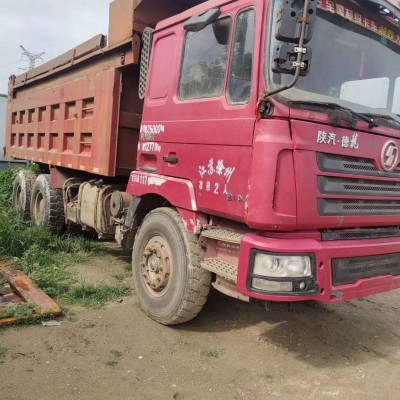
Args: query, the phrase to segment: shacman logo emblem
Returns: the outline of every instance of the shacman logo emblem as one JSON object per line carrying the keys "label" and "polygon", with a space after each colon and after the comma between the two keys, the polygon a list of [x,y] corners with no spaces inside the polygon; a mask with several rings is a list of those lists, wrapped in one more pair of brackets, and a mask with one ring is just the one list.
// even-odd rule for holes
{"label": "shacman logo emblem", "polygon": [[381,154],[381,165],[383,170],[388,172],[392,171],[396,168],[398,164],[399,154],[399,149],[397,144],[393,141],[388,141],[383,147]]}

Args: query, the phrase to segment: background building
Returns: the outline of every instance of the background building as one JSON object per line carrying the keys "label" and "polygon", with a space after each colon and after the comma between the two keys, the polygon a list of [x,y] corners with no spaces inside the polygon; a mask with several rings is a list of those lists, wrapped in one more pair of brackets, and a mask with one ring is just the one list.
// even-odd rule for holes
{"label": "background building", "polygon": [[7,99],[7,95],[0,94],[0,170],[6,168],[11,165],[18,166],[22,166],[26,165],[26,161],[21,161],[13,160],[7,157],[6,159],[4,156],[5,139],[6,133],[6,121]]}
{"label": "background building", "polygon": [[6,164],[7,164],[5,160],[3,155],[4,151],[3,149],[5,145],[6,120],[7,97],[6,95],[0,94],[0,169],[3,169]]}

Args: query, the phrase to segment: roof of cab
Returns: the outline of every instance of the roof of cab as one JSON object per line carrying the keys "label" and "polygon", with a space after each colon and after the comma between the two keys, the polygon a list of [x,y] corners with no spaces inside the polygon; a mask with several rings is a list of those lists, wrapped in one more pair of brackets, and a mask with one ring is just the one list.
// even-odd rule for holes
{"label": "roof of cab", "polygon": [[173,16],[164,20],[159,22],[156,26],[156,32],[166,28],[182,22],[188,19],[193,16],[201,13],[213,8],[221,7],[222,6],[233,2],[238,0],[210,0],[204,2],[181,13]]}
{"label": "roof of cab", "polygon": [[[156,31],[159,31],[168,27],[184,21],[188,19],[194,15],[199,14],[213,8],[220,7],[226,4],[231,3],[238,0],[211,0],[207,1],[197,0],[200,4],[189,9],[181,13],[161,21],[156,25]],[[396,8],[400,8],[400,0],[386,0]]]}

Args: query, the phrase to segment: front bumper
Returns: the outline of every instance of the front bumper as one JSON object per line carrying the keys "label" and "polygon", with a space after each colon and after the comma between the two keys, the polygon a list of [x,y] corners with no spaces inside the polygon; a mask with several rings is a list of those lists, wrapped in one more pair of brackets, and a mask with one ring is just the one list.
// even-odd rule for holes
{"label": "front bumper", "polygon": [[[359,280],[355,283],[335,286],[332,279],[332,260],[338,259],[400,253],[400,238],[338,241],[319,241],[315,239],[282,239],[270,238],[254,234],[246,234],[241,243],[237,281],[237,291],[249,297],[267,301],[290,302],[313,300],[326,303],[334,303],[347,300],[364,297],[400,288],[400,275],[383,275]],[[315,262],[315,286],[313,291],[305,293],[280,294],[264,293],[252,289],[249,285],[249,277],[251,273],[251,266],[250,262],[253,250],[275,253],[294,254],[313,254]]]}

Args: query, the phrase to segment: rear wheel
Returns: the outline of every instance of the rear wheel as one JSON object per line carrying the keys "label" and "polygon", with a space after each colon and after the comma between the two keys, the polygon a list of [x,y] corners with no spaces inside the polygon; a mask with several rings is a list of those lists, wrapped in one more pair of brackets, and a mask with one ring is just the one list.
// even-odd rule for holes
{"label": "rear wheel", "polygon": [[51,186],[51,179],[50,175],[39,175],[36,180],[32,188],[31,207],[31,217],[36,224],[43,226],[54,234],[61,234],[64,228],[65,223],[63,201],[62,189],[53,189]]}
{"label": "rear wheel", "polygon": [[160,208],[153,211],[146,216],[136,237],[133,249],[132,258],[133,271],[136,293],[142,308],[153,320],[165,325],[172,325],[186,322],[197,316],[205,304],[210,288],[211,274],[200,266],[201,259],[204,251],[199,242],[198,237],[187,232],[180,216],[175,210],[168,208]]}
{"label": "rear wheel", "polygon": [[36,174],[30,171],[24,170],[19,172],[14,181],[13,188],[12,200],[13,206],[23,218],[28,219],[30,218],[30,206],[32,189],[37,176]]}

